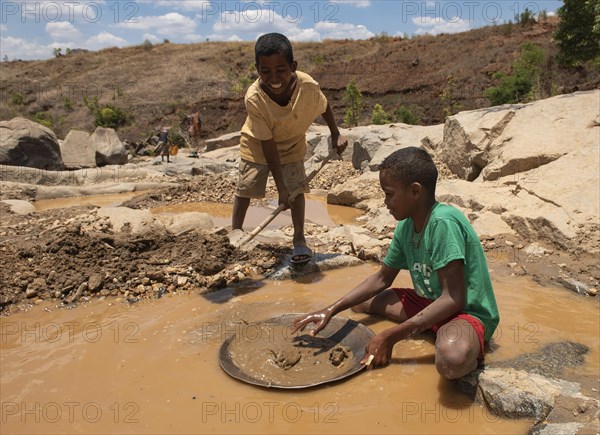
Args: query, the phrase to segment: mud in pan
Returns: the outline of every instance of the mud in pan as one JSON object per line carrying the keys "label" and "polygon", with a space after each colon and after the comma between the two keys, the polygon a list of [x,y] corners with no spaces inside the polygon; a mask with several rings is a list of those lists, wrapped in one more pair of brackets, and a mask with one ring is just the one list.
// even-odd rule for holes
{"label": "mud in pan", "polygon": [[364,356],[366,346],[374,335],[369,328],[353,320],[341,317],[334,317],[327,326],[314,338],[306,333],[310,325],[302,332],[291,334],[292,321],[303,314],[287,314],[256,323],[241,324],[235,334],[227,338],[221,346],[219,355],[220,365],[225,372],[237,379],[253,385],[272,388],[293,389],[307,388],[344,379],[357,373],[366,367],[360,363]]}

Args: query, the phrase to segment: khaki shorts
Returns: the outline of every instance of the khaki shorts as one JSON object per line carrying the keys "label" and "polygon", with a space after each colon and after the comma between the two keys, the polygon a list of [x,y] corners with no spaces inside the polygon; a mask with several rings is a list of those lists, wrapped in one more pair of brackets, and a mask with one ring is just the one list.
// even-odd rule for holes
{"label": "khaki shorts", "polygon": [[[270,172],[268,165],[255,163],[241,160],[239,166],[239,177],[236,189],[236,196],[243,198],[262,198],[265,196],[267,179]],[[290,193],[295,191],[300,188],[302,193],[308,193],[310,190],[306,182],[306,176],[304,167],[304,163],[302,161],[283,165],[282,168],[284,182]]]}
{"label": "khaki shorts", "polygon": [[165,156],[169,154],[169,148],[166,142],[164,142],[160,141],[157,146],[155,150],[155,155],[161,155]]}

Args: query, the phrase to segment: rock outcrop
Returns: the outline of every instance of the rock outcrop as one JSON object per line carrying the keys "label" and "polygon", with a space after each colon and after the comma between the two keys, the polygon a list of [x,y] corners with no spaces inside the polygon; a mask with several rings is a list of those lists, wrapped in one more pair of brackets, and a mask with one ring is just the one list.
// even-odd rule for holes
{"label": "rock outcrop", "polygon": [[55,134],[48,128],[42,125],[21,117],[17,117],[9,121],[4,121],[0,122],[0,164],[15,166],[29,167],[33,168],[56,171],[66,169],[62,159],[58,140]]}
{"label": "rock outcrop", "polygon": [[95,153],[96,165],[100,167],[108,165],[123,165],[127,163],[128,157],[127,158],[128,153],[114,130],[110,128],[97,127],[93,134],[91,135],[91,139],[95,147]]}
{"label": "rock outcrop", "polygon": [[449,170],[451,176],[440,177],[437,188],[438,200],[456,205],[467,215],[480,235],[517,234],[530,241],[543,241],[560,249],[575,249],[592,254],[600,252],[597,238],[584,237],[599,230],[600,201],[600,128],[597,121],[600,104],[600,90],[560,96],[523,105],[509,105],[460,113],[448,119],[441,134],[435,127],[407,127],[399,125],[353,128],[354,148],[351,160],[365,170],[362,175],[332,189],[327,197],[329,203],[356,206],[357,202],[368,206],[373,217],[382,213],[381,203],[360,201],[374,194],[367,189],[377,183],[372,174],[383,159],[396,149],[409,145],[420,146],[430,152],[442,170]]}
{"label": "rock outcrop", "polygon": [[64,140],[60,142],[60,147],[63,161],[67,169],[72,169],[91,168],[96,167],[96,151],[89,133],[78,130],[71,130],[67,135]]}

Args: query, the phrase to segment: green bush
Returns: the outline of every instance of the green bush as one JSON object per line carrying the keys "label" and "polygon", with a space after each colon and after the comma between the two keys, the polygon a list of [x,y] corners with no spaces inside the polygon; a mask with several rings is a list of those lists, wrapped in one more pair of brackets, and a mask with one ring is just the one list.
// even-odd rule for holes
{"label": "green bush", "polygon": [[142,44],[143,49],[147,51],[151,50],[153,49],[153,45],[151,41],[147,39],[146,38]]}
{"label": "green bush", "polygon": [[132,116],[128,114],[125,110],[111,105],[107,105],[100,107],[97,96],[90,100],[85,95],[83,98],[85,104],[93,115],[94,119],[95,125],[107,128],[117,128],[125,125],[131,121]]}
{"label": "green bush", "polygon": [[344,100],[346,107],[344,121],[347,126],[358,126],[359,121],[363,110],[363,104],[362,95],[356,84],[353,79],[346,87],[346,91],[344,95]]}
{"label": "green bush", "polygon": [[22,94],[18,93],[13,93],[11,96],[11,100],[13,104],[17,105],[21,105],[25,102],[24,101]]}
{"label": "green bush", "polygon": [[64,109],[67,111],[72,111],[73,109],[73,104],[72,100],[68,97],[64,97]]}
{"label": "green bush", "polygon": [[420,122],[420,117],[412,111],[412,110],[405,106],[401,105],[394,113],[397,122],[400,122],[406,124],[412,125],[416,125]]}
{"label": "green bush", "polygon": [[600,68],[600,23],[600,0],[564,0],[564,5],[557,10],[560,20],[553,38],[557,41],[559,49],[558,61],[565,66],[569,66],[578,65],[591,60],[595,61],[596,65]]}
{"label": "green bush", "polygon": [[538,96],[540,89],[539,83],[541,71],[540,67],[544,60],[544,51],[530,43],[522,45],[521,56],[513,65],[513,73],[510,75],[499,73],[493,74],[495,79],[500,80],[500,84],[489,88],[485,91],[485,95],[490,101],[492,105],[511,104],[532,101]]}
{"label": "green bush", "polygon": [[48,128],[52,129],[53,127],[53,121],[52,117],[49,112],[37,112],[34,116],[34,121]]}
{"label": "green bush", "polygon": [[446,84],[439,97],[443,107],[443,111],[446,116],[451,116],[457,113],[462,109],[462,105],[458,101],[456,95],[456,82],[453,75],[449,75],[446,80]]}
{"label": "green bush", "polygon": [[524,26],[528,26],[536,23],[536,20],[534,15],[532,11],[529,10],[529,8],[525,8],[524,12],[520,13],[522,14],[515,15],[515,21],[519,24],[520,24]]}
{"label": "green bush", "polygon": [[371,114],[371,123],[376,125],[380,125],[389,124],[393,122],[392,117],[383,107],[380,103],[376,103]]}

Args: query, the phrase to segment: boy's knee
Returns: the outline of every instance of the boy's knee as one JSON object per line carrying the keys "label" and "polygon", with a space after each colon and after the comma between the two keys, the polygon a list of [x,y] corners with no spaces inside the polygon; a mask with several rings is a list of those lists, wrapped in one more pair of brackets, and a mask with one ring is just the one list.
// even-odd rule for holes
{"label": "boy's knee", "polygon": [[466,375],[476,368],[477,364],[476,359],[470,360],[467,349],[460,349],[461,346],[449,346],[446,344],[436,346],[435,360],[436,368],[439,374],[448,379],[456,379]]}

